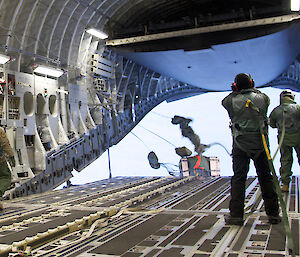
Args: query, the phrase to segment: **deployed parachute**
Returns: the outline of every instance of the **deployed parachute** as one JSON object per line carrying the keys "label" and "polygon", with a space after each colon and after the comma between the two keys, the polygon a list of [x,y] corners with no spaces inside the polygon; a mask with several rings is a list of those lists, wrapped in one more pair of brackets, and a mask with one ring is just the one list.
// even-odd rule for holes
{"label": "deployed parachute", "polygon": [[154,169],[159,169],[160,167],[160,163],[158,162],[158,158],[156,154],[152,151],[148,154],[148,159],[150,166]]}
{"label": "deployed parachute", "polygon": [[177,154],[182,157],[190,156],[192,154],[192,150],[191,152],[188,148],[184,147],[178,147],[180,148],[175,148],[176,154]]}
{"label": "deployed parachute", "polygon": [[175,125],[179,124],[182,134],[182,136],[189,138],[192,143],[194,144],[195,148],[195,152],[197,152],[199,154],[203,153],[209,146],[200,143],[200,139],[198,135],[195,134],[192,128],[188,125],[192,120],[184,117],[175,115],[172,119],[171,123]]}
{"label": "deployed parachute", "polygon": [[165,168],[168,172],[170,175],[175,176],[180,176],[181,174],[178,169],[178,165],[176,165],[168,163],[162,163],[158,162],[158,158],[156,154],[152,151],[148,154],[148,159],[150,166],[154,169],[159,169],[161,167]]}
{"label": "deployed parachute", "polygon": [[[175,153],[181,157],[179,166],[173,164],[165,163],[160,163],[156,154],[152,150],[148,155],[148,159],[150,166],[154,169],[158,169],[162,167],[166,168],[170,175],[177,176],[194,176],[198,178],[213,176],[220,176],[219,161],[217,157],[209,157],[203,156],[203,152],[207,149],[213,145],[217,144],[223,146],[219,143],[214,143],[207,145],[200,143],[200,139],[189,125],[192,120],[184,117],[175,115],[172,119],[172,124],[176,125],[180,125],[180,129],[183,136],[188,138],[192,142],[194,146],[194,151],[198,154],[191,156],[193,152],[186,147],[186,146],[175,148]],[[225,149],[230,155],[226,148]]]}

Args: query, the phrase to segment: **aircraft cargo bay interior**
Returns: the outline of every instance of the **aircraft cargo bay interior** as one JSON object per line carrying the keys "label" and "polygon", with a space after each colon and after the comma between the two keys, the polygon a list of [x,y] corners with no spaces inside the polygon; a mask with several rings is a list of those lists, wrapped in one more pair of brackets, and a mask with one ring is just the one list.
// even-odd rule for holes
{"label": "aircraft cargo bay interior", "polygon": [[[300,21],[298,0],[249,0],[245,1],[227,0],[5,0],[0,0],[0,256],[195,256],[299,256],[299,174],[286,174],[290,162],[287,158],[286,138],[296,138],[300,130],[284,108],[281,115],[276,111],[269,117],[265,116],[271,100],[262,91],[270,88],[280,90],[280,104],[292,104],[297,110],[295,96],[300,90]],[[169,117],[169,126],[176,128],[193,147],[179,146],[147,128],[147,132],[171,145],[179,162],[175,164],[161,161],[160,156],[150,148],[144,162],[153,170],[165,169],[167,176],[151,174],[147,176],[132,174],[130,168],[135,165],[133,157],[129,165],[124,164],[125,176],[113,176],[111,172],[110,150],[131,134],[147,148],[145,141],[132,131],[156,107],[165,102],[175,104],[180,100],[221,92],[229,95],[218,103],[226,113],[232,133],[232,152],[221,142],[205,143],[199,135],[188,110]],[[232,216],[233,196],[235,178],[243,159],[248,166],[247,159],[253,158],[259,176],[248,176],[245,187],[244,218]],[[109,173],[105,179],[82,185],[72,185],[71,178],[82,173],[104,153],[108,156]],[[205,154],[213,146],[219,146],[233,163],[234,176],[223,176],[219,156]],[[268,126],[278,129],[278,154],[282,166],[275,165],[269,151]],[[259,134],[259,140],[250,140],[252,146],[261,141],[260,147],[255,154],[244,147],[245,134],[254,132]],[[218,109],[209,104],[202,110],[201,127],[206,125],[205,119]],[[269,181],[273,178],[272,186],[265,186],[266,180],[262,179],[260,163],[266,164]],[[273,191],[274,205],[266,204]],[[214,126],[219,127],[221,121],[216,120]],[[103,166],[96,171],[103,175]],[[240,152],[248,154],[245,159]]]}

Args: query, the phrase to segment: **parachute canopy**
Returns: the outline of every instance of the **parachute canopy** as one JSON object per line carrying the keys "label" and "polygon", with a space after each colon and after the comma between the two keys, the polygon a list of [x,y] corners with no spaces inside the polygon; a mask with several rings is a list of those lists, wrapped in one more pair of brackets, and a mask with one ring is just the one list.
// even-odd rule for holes
{"label": "parachute canopy", "polygon": [[176,154],[177,154],[182,157],[190,156],[192,153],[192,151],[191,151],[187,148],[185,146],[183,147],[175,148]]}
{"label": "parachute canopy", "polygon": [[148,159],[150,166],[154,169],[159,169],[160,167],[160,163],[158,162],[158,158],[156,154],[152,151],[148,154]]}

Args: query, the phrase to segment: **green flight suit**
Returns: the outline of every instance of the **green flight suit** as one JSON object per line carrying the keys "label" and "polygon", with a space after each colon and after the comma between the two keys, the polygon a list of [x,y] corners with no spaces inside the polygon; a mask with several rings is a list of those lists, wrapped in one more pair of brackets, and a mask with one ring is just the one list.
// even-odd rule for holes
{"label": "green flight suit", "polygon": [[280,161],[281,162],[280,173],[282,183],[287,185],[291,182],[292,171],[291,171],[293,160],[293,147],[297,154],[299,165],[300,163],[300,106],[296,104],[293,100],[287,97],[281,98],[281,104],[274,109],[271,113],[269,118],[270,126],[278,129],[278,140],[279,142],[282,131],[283,117],[285,121],[285,133],[284,137],[283,142],[280,149],[281,156]]}
{"label": "green flight suit", "polygon": [[279,212],[278,198],[276,193],[272,175],[268,164],[268,160],[263,145],[261,133],[261,127],[267,140],[267,111],[269,104],[269,97],[255,88],[251,88],[233,92],[223,99],[222,104],[228,112],[232,125],[231,125],[233,140],[232,157],[234,174],[231,179],[231,197],[229,205],[230,212],[230,216],[234,218],[239,218],[243,219],[244,213],[244,207],[247,175],[249,170],[250,158],[254,162],[264,201],[265,209],[267,215],[277,217]]}
{"label": "green flight suit", "polygon": [[6,158],[13,159],[14,155],[13,149],[11,147],[7,137],[6,134],[5,130],[1,127],[0,128],[0,198],[9,187],[11,183],[11,173],[8,167],[7,163]]}
{"label": "green flight suit", "polygon": [[[231,93],[223,99],[222,104],[227,111],[231,120],[231,127],[233,139],[233,146],[239,148],[245,152],[250,155],[257,154],[264,151],[263,144],[262,144],[260,128],[262,127],[265,134],[267,141],[268,139],[268,125],[266,113],[270,102],[269,97],[258,90],[254,88],[244,89],[240,91]],[[248,99],[252,103],[247,103]],[[254,109],[257,108],[257,111]]]}
{"label": "green flight suit", "polygon": [[0,162],[0,198],[9,187],[11,183],[11,175],[10,171],[6,162]]}

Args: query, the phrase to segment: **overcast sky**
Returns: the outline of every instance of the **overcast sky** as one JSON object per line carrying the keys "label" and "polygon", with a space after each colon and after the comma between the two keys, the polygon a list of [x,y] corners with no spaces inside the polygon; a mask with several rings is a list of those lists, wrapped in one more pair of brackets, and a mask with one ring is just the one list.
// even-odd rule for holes
{"label": "overcast sky", "polygon": [[[188,138],[183,138],[178,125],[171,124],[171,119],[175,114],[193,119],[190,125],[198,136],[203,144],[209,144],[216,142],[223,144],[231,153],[232,140],[229,125],[229,120],[227,112],[221,105],[222,99],[230,92],[221,92],[219,93],[209,93],[169,103],[164,102],[152,110],[132,131],[136,136],[130,133],[118,144],[110,148],[111,168],[113,177],[120,176],[168,176],[167,170],[162,167],[156,170],[151,168],[148,162],[147,156],[150,150],[155,152],[161,163],[170,163],[178,166],[180,158],[175,152],[175,147],[187,146],[190,150],[195,150]],[[78,174],[77,170],[73,172],[74,178],[71,179],[72,184],[81,184],[107,178],[109,175],[107,151],[103,155]],[[221,146],[213,146],[203,154],[207,156],[217,156],[220,160],[221,176],[229,176],[233,175],[232,168],[232,159]],[[269,96],[271,101],[268,114],[279,104],[279,96],[281,89],[266,88],[261,90]],[[277,147],[277,130],[270,128],[269,132],[272,157]],[[293,175],[300,175],[300,170],[297,159],[294,152]],[[280,162],[279,164],[280,153],[278,153],[274,163],[277,174],[279,174]],[[254,165],[251,163],[249,175],[256,175]],[[166,140],[170,142],[169,143],[147,131],[143,128],[150,130]],[[296,101],[300,103],[300,93],[296,93]]]}

